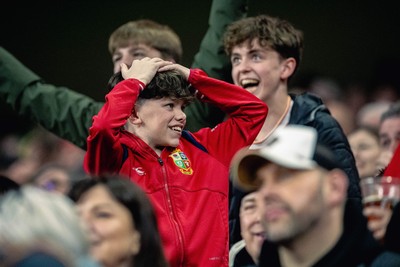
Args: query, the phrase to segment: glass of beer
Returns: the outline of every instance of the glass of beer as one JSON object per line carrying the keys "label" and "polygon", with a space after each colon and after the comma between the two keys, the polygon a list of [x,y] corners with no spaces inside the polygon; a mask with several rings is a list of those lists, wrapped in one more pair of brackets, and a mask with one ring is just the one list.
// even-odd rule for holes
{"label": "glass of beer", "polygon": [[[362,194],[362,201],[364,207],[375,206],[387,209],[392,209],[397,203],[400,199],[400,185],[399,178],[395,178],[390,176],[384,176],[382,177],[372,177],[362,178],[360,181],[360,186]],[[368,218],[369,221],[375,218]]]}

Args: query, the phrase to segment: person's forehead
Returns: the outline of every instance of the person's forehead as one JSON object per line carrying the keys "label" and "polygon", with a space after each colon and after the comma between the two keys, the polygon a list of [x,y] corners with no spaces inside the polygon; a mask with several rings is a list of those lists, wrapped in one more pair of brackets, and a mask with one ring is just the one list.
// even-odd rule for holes
{"label": "person's forehead", "polygon": [[282,176],[280,175],[285,175],[289,174],[295,176],[300,176],[309,173],[318,171],[319,167],[316,167],[312,169],[296,169],[290,168],[271,162],[267,161],[255,171],[255,179],[259,181],[264,179],[265,178],[271,177],[276,178]]}
{"label": "person's forehead", "polygon": [[400,131],[400,117],[390,117],[392,118],[388,118],[382,122],[379,130],[380,136],[388,131]]}
{"label": "person's forehead", "polygon": [[246,202],[253,202],[255,201],[257,196],[257,192],[254,192],[250,193],[246,195],[242,198],[242,204]]}
{"label": "person's forehead", "polygon": [[251,40],[246,40],[241,43],[238,44],[232,47],[232,53],[238,52],[239,50],[252,51],[274,51],[271,47],[267,45],[263,46],[262,47],[259,41],[258,38],[255,38]]}
{"label": "person's forehead", "polygon": [[145,52],[156,52],[160,53],[161,52],[157,49],[143,42],[132,42],[130,43],[121,45],[121,46],[115,48],[114,54],[118,53],[129,52],[137,50],[141,50]]}

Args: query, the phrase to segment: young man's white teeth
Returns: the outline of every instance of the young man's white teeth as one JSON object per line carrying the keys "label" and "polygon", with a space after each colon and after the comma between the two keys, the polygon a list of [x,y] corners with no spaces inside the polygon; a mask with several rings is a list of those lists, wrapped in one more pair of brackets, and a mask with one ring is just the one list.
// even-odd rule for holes
{"label": "young man's white teeth", "polygon": [[245,79],[241,81],[241,86],[244,88],[255,86],[257,86],[259,82],[258,80],[254,79]]}

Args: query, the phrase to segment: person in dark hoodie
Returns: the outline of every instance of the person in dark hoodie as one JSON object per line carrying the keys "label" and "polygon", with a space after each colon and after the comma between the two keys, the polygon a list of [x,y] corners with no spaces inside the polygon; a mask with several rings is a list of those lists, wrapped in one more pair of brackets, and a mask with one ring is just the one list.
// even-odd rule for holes
{"label": "person in dark hoodie", "polygon": [[[359,177],[355,163],[355,160],[346,137],[337,121],[332,117],[329,111],[320,98],[308,93],[298,94],[289,94],[289,81],[295,74],[301,63],[303,48],[303,33],[288,21],[280,18],[266,15],[259,15],[238,20],[228,26],[224,36],[224,47],[231,60],[232,66],[232,78],[235,84],[252,93],[269,106],[268,116],[251,149],[257,149],[263,147],[269,140],[272,133],[279,127],[293,124],[310,126],[316,129],[318,133],[318,139],[326,144],[334,153],[337,160],[343,163],[343,168],[349,180],[348,193],[348,198],[359,205],[361,211],[361,195],[359,185]],[[231,191],[232,196],[230,208],[230,229],[231,245],[241,239],[239,221],[239,210],[242,194],[237,188],[233,187]]]}
{"label": "person in dark hoodie", "polygon": [[314,128],[300,125],[291,125],[277,129],[263,148],[255,150],[242,150],[236,155],[232,163],[233,183],[244,190],[258,190],[257,202],[260,208],[261,220],[264,226],[266,239],[261,250],[259,261],[259,267],[268,266],[321,266],[325,267],[334,266],[400,266],[400,254],[387,251],[376,241],[367,227],[367,221],[357,206],[347,198],[348,179],[333,151],[322,143],[318,142],[318,133]]}

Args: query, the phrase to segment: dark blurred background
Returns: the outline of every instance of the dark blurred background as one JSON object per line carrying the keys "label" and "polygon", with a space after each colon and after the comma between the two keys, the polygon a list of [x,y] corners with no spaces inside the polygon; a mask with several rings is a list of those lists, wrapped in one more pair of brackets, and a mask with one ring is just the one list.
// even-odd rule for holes
{"label": "dark blurred background", "polygon": [[[52,0],[54,1],[36,1],[34,5],[25,6],[22,2],[15,2],[1,8],[0,23],[0,44],[36,73],[50,83],[67,87],[86,94],[99,101],[103,100],[107,81],[112,73],[112,66],[107,47],[108,38],[112,31],[125,22],[141,18],[146,18],[170,25],[181,38],[184,50],[183,64],[189,66],[207,28],[209,10],[212,0],[176,0],[164,1],[160,0],[70,1]],[[305,0],[301,1],[289,0],[272,1],[250,0],[249,15],[264,13],[286,19],[304,32],[305,40],[305,49],[303,61],[294,82],[306,84],[309,77],[316,74],[328,76],[336,80],[344,89],[349,84],[354,82],[361,83],[371,90],[381,83],[392,83],[399,89],[399,63],[400,59],[398,18],[400,13],[395,1],[317,1]],[[7,108],[0,106],[0,123],[2,132],[20,130],[28,126]]]}

